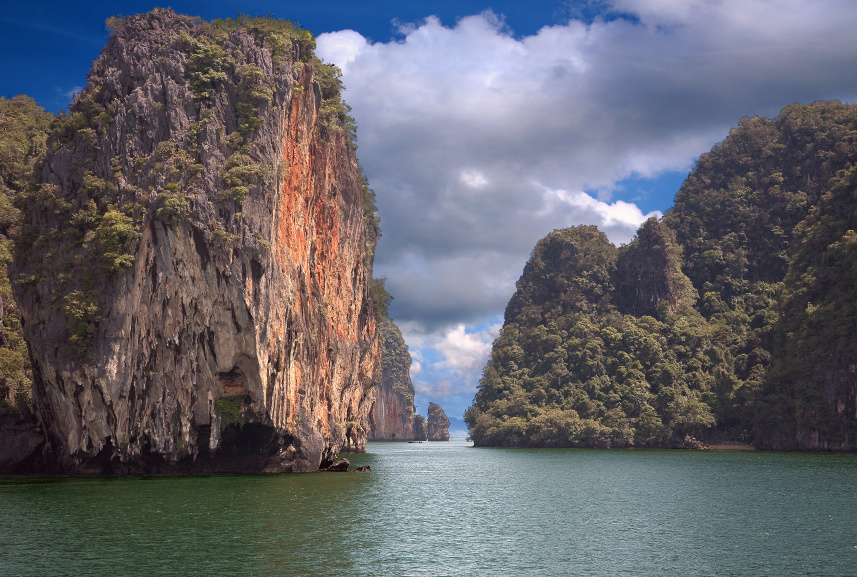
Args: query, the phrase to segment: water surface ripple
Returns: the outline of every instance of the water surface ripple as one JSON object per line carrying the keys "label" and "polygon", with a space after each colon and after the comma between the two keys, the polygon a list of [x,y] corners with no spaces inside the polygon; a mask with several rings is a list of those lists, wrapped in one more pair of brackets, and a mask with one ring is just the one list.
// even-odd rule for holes
{"label": "water surface ripple", "polygon": [[0,479],[0,575],[256,575],[260,576],[325,575],[410,576],[428,575],[721,576],[857,576],[857,455],[692,451],[474,449],[461,439],[445,443],[370,443],[366,454],[351,456],[353,465],[371,464],[372,474],[239,475],[109,478]]}

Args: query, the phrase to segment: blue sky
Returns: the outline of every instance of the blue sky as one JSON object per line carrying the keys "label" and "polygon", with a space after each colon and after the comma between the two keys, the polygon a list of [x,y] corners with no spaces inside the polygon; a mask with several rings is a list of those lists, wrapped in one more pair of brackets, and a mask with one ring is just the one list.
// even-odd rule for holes
{"label": "blue sky", "polygon": [[[116,14],[128,15],[148,11],[157,6],[171,6],[175,11],[209,19],[231,17],[243,12],[252,15],[275,15],[298,23],[315,34],[352,28],[375,42],[385,42],[398,35],[395,22],[414,23],[434,14],[451,25],[461,17],[479,13],[493,7],[506,17],[518,35],[533,34],[544,25],[567,20],[572,8],[564,2],[490,2],[466,0],[432,1],[387,1],[321,0],[316,2],[298,1],[256,1],[234,2],[212,1],[181,1],[162,4],[140,1],[91,2],[62,2],[52,1],[8,2],[0,18],[5,31],[0,37],[0,53],[16,57],[4,57],[0,63],[3,97],[25,92],[52,112],[65,108],[69,100],[68,93],[85,82],[85,75],[106,41],[105,19]],[[586,8],[573,11],[590,19],[597,11]]]}
{"label": "blue sky", "polygon": [[[348,1],[302,2],[170,2],[175,11],[211,19],[242,13],[290,18],[316,34],[319,56],[342,67],[347,99],[358,124],[358,158],[377,196],[383,234],[376,255],[376,276],[384,276],[394,297],[391,311],[412,350],[418,409],[424,413],[430,399],[458,418],[469,404],[514,285],[536,241],[552,230],[578,224],[597,224],[615,243],[629,242],[642,219],[665,211],[696,158],[724,138],[742,116],[772,116],[789,103],[828,99],[857,100],[857,45],[851,39],[857,24],[857,3],[847,0],[611,0],[519,2],[504,1]],[[158,5],[144,2],[28,2],[4,6],[0,42],[0,95],[28,94],[52,112],[59,111],[86,82],[85,74],[107,38],[103,22],[108,16],[148,11]]]}

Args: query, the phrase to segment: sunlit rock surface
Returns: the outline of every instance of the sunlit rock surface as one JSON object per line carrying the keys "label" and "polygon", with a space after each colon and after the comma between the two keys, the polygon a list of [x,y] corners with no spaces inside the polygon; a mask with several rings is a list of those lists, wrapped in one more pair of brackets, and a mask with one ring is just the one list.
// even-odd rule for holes
{"label": "sunlit rock surface", "polygon": [[310,36],[298,34],[285,44],[248,25],[223,32],[165,9],[128,19],[103,49],[68,120],[50,139],[41,193],[29,203],[24,230],[32,240],[18,244],[16,296],[24,315],[34,366],[34,406],[47,440],[41,450],[63,472],[86,473],[260,470],[268,471],[310,471],[331,464],[338,452],[364,449],[381,357],[369,291],[375,234],[365,223],[360,171],[341,117],[331,116]]}

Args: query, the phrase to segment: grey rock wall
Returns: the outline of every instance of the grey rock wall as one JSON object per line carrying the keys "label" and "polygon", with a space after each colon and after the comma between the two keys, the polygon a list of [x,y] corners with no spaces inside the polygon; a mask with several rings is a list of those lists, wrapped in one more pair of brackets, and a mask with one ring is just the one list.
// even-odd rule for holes
{"label": "grey rock wall", "polygon": [[415,393],[409,371],[412,361],[407,347],[397,326],[388,318],[384,317],[379,323],[380,333],[382,341],[382,373],[375,404],[372,411],[372,425],[368,440],[402,441],[414,439],[414,417],[415,413],[414,398]]}
{"label": "grey rock wall", "polygon": [[306,56],[307,42],[293,41],[280,58],[273,58],[274,42],[263,34],[240,27],[225,33],[165,9],[130,18],[94,62],[88,83],[62,128],[50,140],[41,193],[30,202],[24,228],[31,242],[18,243],[16,296],[23,312],[34,365],[34,405],[47,437],[42,451],[56,460],[63,471],[81,473],[214,471],[225,470],[309,471],[333,460],[337,452],[364,448],[379,369],[379,346],[369,292],[375,234],[364,225],[360,171],[344,130],[321,123],[322,92],[317,62]]}

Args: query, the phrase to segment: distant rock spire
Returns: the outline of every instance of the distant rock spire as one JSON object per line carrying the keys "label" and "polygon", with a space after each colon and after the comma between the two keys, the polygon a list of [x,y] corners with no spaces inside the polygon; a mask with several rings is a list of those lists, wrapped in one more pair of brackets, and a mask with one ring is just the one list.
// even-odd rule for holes
{"label": "distant rock spire", "polygon": [[433,441],[448,441],[450,437],[448,430],[450,422],[444,411],[439,405],[430,402],[428,410],[428,440]]}

